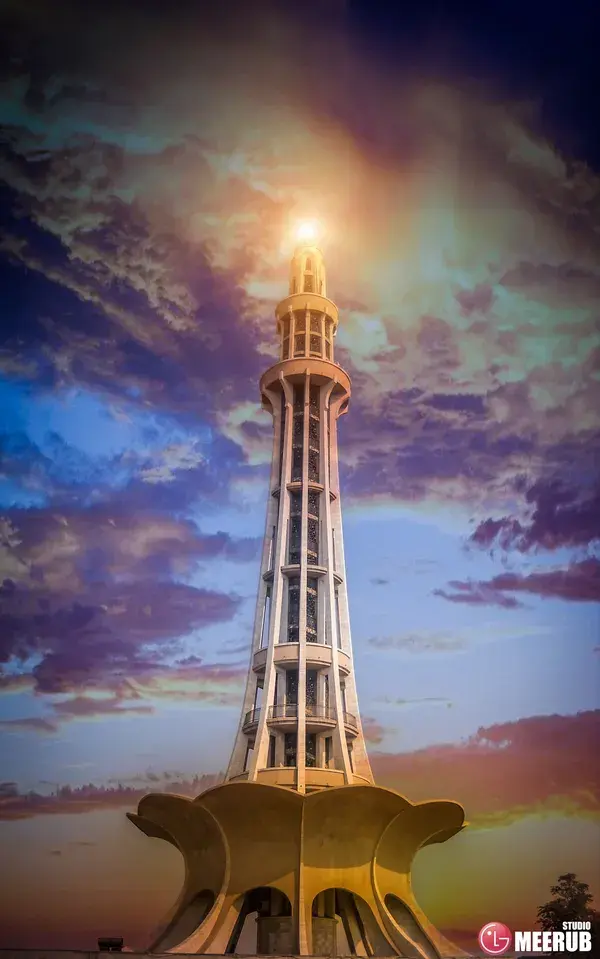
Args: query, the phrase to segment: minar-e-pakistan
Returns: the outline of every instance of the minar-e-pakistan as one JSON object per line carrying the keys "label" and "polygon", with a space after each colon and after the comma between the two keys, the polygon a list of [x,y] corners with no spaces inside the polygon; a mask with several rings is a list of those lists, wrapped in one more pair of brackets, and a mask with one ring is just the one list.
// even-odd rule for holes
{"label": "minar-e-pakistan", "polygon": [[375,786],[361,726],[353,664],[339,484],[337,423],[348,410],[352,386],[348,374],[335,362],[334,347],[339,318],[337,306],[327,297],[324,258],[309,225],[303,225],[291,263],[288,294],[275,310],[281,357],[260,378],[261,406],[273,416],[274,436],[266,521],[250,663],[240,721],[224,782],[192,800],[168,794],[147,795],[129,818],[148,836],[164,839],[180,849],[185,861],[185,882],[178,900],[151,946],[152,952],[234,954],[254,928],[256,954],[263,955],[337,956],[406,956],[421,959],[466,955],[438,932],[419,907],[411,889],[411,865],[419,848],[448,840],[464,827],[464,811],[457,802],[441,800],[413,803],[398,793]]}

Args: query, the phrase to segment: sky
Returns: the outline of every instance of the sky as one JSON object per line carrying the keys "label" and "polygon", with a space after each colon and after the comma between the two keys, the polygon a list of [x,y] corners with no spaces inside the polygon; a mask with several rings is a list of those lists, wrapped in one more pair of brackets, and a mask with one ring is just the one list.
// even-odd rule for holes
{"label": "sky", "polygon": [[353,379],[351,407],[339,430],[345,549],[359,703],[375,779],[415,801],[442,797],[462,802],[470,826],[451,841],[419,852],[414,867],[415,894],[432,921],[467,949],[486,920],[529,929],[560,872],[576,872],[600,901],[600,255],[600,151],[591,118],[597,68],[586,4],[564,17],[533,4],[465,17],[438,3],[392,14],[380,3],[223,4],[201,17],[195,4],[31,2],[26,9],[8,0],[2,5],[0,106],[0,856],[14,864],[0,875],[0,947],[93,948],[97,935],[123,935],[128,947],[142,949],[179,892],[184,870],[178,852],[140,834],[124,817],[149,790],[197,795],[226,769],[241,706],[249,653],[271,452],[271,423],[259,406],[258,377],[278,357],[273,307],[285,295],[294,224],[314,216],[322,227],[329,293],[341,310],[335,357]]}

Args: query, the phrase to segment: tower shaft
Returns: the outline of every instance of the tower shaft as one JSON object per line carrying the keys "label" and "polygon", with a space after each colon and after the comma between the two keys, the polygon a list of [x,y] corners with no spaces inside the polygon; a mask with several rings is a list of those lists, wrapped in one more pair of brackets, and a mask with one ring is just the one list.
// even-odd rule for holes
{"label": "tower shaft", "polygon": [[287,786],[302,792],[345,784],[373,782],[361,727],[353,665],[344,557],[337,446],[337,419],[347,411],[351,388],[349,376],[333,360],[333,343],[338,323],[338,309],[325,295],[325,270],[321,252],[315,247],[298,248],[291,263],[290,293],[275,309],[280,342],[280,360],[263,375],[260,382],[262,405],[273,416],[274,436],[269,497],[250,664],[241,718],[226,778]]}

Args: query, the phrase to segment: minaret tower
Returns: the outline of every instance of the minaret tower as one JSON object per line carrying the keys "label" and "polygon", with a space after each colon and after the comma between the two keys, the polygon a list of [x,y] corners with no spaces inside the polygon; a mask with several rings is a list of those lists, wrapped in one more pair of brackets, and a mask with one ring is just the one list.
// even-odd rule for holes
{"label": "minaret tower", "polygon": [[279,303],[275,312],[280,344],[280,360],[266,371],[260,382],[262,403],[274,419],[274,437],[269,497],[250,665],[242,714],[226,778],[287,786],[303,793],[330,786],[373,782],[360,722],[353,665],[345,570],[338,466],[337,419],[347,411],[351,389],[349,375],[334,362],[334,342],[338,324],[338,309],[326,294],[326,276],[322,250],[305,242],[297,247],[291,262],[288,296]]}
{"label": "minaret tower", "polygon": [[306,231],[291,261],[289,293],[275,308],[281,358],[260,379],[262,405],[274,418],[274,439],[265,535],[250,663],[242,713],[225,781],[192,799],[158,792],[144,797],[129,818],[146,835],[167,841],[180,850],[185,862],[185,880],[179,897],[154,939],[151,953],[226,955],[405,957],[431,959],[464,955],[429,922],[415,900],[410,875],[413,858],[422,846],[448,840],[464,827],[464,809],[457,803],[440,799],[413,803],[399,793],[375,785],[366,752],[359,714],[353,666],[345,572],[337,452],[337,421],[348,408],[351,386],[347,373],[333,360],[339,310],[327,296],[323,255]]}

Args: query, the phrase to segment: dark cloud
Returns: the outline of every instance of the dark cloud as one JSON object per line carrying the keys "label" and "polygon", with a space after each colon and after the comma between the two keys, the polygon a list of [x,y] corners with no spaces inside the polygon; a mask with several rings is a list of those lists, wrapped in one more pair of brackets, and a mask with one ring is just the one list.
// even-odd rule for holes
{"label": "dark cloud", "polygon": [[592,489],[584,487],[576,490],[567,488],[561,482],[547,482],[539,481],[530,487],[525,494],[525,502],[530,512],[529,518],[523,521],[513,518],[488,519],[480,523],[470,538],[471,542],[477,546],[489,549],[496,547],[507,550],[514,549],[525,552],[537,549],[554,550],[564,547],[582,547],[600,539],[600,485]]}
{"label": "dark cloud", "polygon": [[530,573],[525,575],[511,572],[499,574],[487,582],[469,582],[451,581],[448,585],[454,592],[438,589],[433,594],[453,602],[475,605],[494,605],[506,608],[515,608],[523,605],[511,593],[522,593],[547,598],[559,599],[576,602],[600,602],[600,559],[590,558],[572,564],[565,568]]}
{"label": "dark cloud", "polygon": [[432,594],[453,602],[477,606],[496,606],[507,609],[514,609],[524,605],[512,596],[506,596],[501,589],[494,586],[494,582],[450,581],[448,584],[449,590],[439,589],[434,590]]}
{"label": "dark cloud", "polygon": [[[152,677],[158,669],[166,672],[182,637],[215,623],[228,621],[235,615],[241,601],[236,597],[184,583],[179,578],[196,570],[199,562],[216,558],[244,561],[255,556],[255,541],[235,540],[223,533],[203,537],[192,522],[162,514],[129,514],[103,506],[85,511],[72,509],[58,513],[46,510],[13,511],[3,525],[3,564],[8,575],[0,589],[0,662],[21,664],[2,676],[6,688],[16,688],[28,681],[40,693],[57,693],[94,688],[119,690],[131,678]],[[81,700],[62,707],[63,715],[78,704],[85,712],[121,709],[118,702],[99,704]]]}

